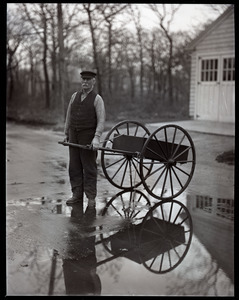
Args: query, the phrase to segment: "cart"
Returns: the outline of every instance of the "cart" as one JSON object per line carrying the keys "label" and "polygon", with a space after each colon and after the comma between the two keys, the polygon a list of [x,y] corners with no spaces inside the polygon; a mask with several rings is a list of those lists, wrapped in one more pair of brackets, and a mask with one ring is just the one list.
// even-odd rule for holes
{"label": "cart", "polygon": [[[193,141],[187,131],[181,127],[173,124],[163,126],[151,133],[144,125],[137,121],[122,121],[113,127],[106,136],[99,150],[101,150],[101,165],[105,176],[110,183],[121,190],[107,204],[102,212],[102,216],[108,216],[116,219],[120,225],[114,229],[108,230],[106,224],[99,225],[100,241],[113,257],[123,255],[142,264],[152,272],[161,274],[173,269],[183,260],[189,248],[192,237],[192,222],[190,214],[186,206],[179,201],[174,199],[182,193],[190,183],[195,169],[196,157]],[[90,149],[90,147],[66,142],[58,142],[62,145]],[[155,199],[157,203],[153,205],[144,192]],[[136,259],[132,253],[137,249]]]}
{"label": "cart", "polygon": [[[106,136],[101,147],[98,148],[101,150],[101,163],[104,174],[110,183],[116,187],[123,190],[128,190],[138,187],[142,184],[145,189],[150,195],[159,200],[175,198],[185,190],[191,181],[195,169],[196,157],[195,150],[193,142],[188,132],[181,127],[173,124],[162,126],[150,134],[149,130],[142,123],[135,121],[122,121],[113,127]],[[88,149],[91,147],[65,142],[58,142],[64,145]]]}

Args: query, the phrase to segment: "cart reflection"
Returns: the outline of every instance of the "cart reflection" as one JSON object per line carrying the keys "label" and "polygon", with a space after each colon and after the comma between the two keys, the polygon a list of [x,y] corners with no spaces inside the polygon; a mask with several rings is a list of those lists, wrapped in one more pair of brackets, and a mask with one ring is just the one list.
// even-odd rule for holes
{"label": "cart reflection", "polygon": [[[141,191],[134,190],[120,192],[108,201],[102,213],[102,216],[96,218],[95,211],[87,209],[82,220],[77,219],[77,206],[73,206],[71,218],[73,222],[79,222],[79,231],[76,230],[69,233],[68,254],[67,258],[63,260],[63,267],[66,290],[66,294],[91,295],[99,295],[101,291],[101,285],[99,276],[97,274],[97,267],[103,264],[122,256],[135,262],[142,265],[150,271],[157,274],[162,274],[171,271],[179,265],[187,254],[192,238],[192,221],[187,207],[177,200],[169,199],[162,201],[151,207],[149,201]],[[101,261],[97,261],[95,248],[97,244],[102,244],[111,256]]]}

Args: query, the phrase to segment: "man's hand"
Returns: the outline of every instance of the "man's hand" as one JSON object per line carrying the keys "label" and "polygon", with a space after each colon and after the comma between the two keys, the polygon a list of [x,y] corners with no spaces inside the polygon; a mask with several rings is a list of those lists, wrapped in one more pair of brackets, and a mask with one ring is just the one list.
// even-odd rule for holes
{"label": "man's hand", "polygon": [[91,144],[91,146],[93,150],[97,150],[99,148],[100,144],[100,137],[96,136],[95,136],[92,141]]}
{"label": "man's hand", "polygon": [[64,142],[69,142],[69,138],[70,137],[66,136],[63,141]]}

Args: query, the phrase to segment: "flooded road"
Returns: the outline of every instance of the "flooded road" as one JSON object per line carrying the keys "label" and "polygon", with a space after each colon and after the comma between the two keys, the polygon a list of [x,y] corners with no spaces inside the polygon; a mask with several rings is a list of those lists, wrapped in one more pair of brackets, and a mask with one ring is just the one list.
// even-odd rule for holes
{"label": "flooded road", "polygon": [[197,155],[197,164],[193,178],[187,189],[173,201],[162,204],[146,192],[141,186],[137,188],[137,192],[122,192],[107,181],[103,174],[99,159],[98,192],[96,211],[89,211],[86,202],[84,219],[79,219],[76,206],[72,208],[65,205],[65,201],[71,194],[67,171],[68,149],[56,143],[64,138],[61,132],[26,127],[21,125],[7,124],[7,150],[6,154],[7,188],[6,210],[7,232],[6,248],[7,266],[7,295],[156,295],[230,296],[234,294],[234,166],[220,163],[215,160],[216,156],[225,151],[234,149],[234,139],[230,137],[191,133]]}

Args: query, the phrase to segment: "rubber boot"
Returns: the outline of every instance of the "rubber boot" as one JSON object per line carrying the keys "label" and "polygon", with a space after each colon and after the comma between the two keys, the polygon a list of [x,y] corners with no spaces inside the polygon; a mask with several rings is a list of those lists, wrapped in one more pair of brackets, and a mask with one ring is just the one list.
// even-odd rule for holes
{"label": "rubber boot", "polygon": [[66,204],[69,205],[75,204],[79,202],[83,202],[83,197],[81,191],[82,190],[78,187],[74,187],[72,191],[73,193],[72,197],[66,201]]}

